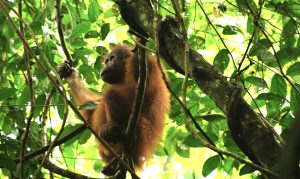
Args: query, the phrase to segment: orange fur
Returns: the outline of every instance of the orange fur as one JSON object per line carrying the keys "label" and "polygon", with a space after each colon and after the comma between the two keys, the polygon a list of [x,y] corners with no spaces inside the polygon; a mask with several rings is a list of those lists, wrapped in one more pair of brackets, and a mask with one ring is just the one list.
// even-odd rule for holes
{"label": "orange fur", "polygon": [[[127,112],[129,115],[131,112],[135,97],[137,82],[133,75],[136,69],[135,61],[134,54],[128,46],[118,45],[112,49],[112,53],[120,50],[125,50],[131,55],[126,59],[125,70],[125,78],[122,83],[114,84],[110,84],[107,89],[103,92],[103,96],[101,96],[92,92],[85,87],[75,71],[71,76],[67,78],[72,93],[77,104],[83,104],[89,101],[97,100],[101,103],[97,105],[96,109],[91,111],[83,110],[80,112],[84,115],[85,119],[89,121],[94,130],[100,133],[101,129],[105,124],[112,123],[126,127],[128,120]],[[133,154],[134,164],[136,169],[140,169],[146,160],[150,158],[162,135],[164,124],[164,120],[169,110],[169,94],[161,75],[155,56],[149,56],[148,61],[149,71],[147,80],[144,100],[136,132],[137,141],[134,144],[132,154]],[[126,110],[124,114],[124,119],[115,119],[113,114],[121,112],[108,104],[116,101],[106,101],[109,99],[105,96],[115,94],[119,97],[116,97],[124,106]],[[99,152],[102,158],[106,162],[111,161],[113,157],[100,143],[99,146]],[[114,150],[120,155],[124,147],[122,143],[115,143],[108,141]]]}

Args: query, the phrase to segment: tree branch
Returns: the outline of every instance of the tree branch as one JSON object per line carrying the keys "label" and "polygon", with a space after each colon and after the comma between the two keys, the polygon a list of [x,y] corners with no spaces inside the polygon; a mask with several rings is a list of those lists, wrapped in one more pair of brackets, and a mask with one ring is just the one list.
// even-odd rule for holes
{"label": "tree branch", "polygon": [[47,159],[47,161],[46,159],[43,165],[43,167],[52,172],[64,177],[70,178],[83,179],[96,179],[91,177],[90,177],[76,173],[72,172],[68,170],[63,169],[57,166],[52,163]]}
{"label": "tree branch", "polygon": [[66,56],[66,60],[71,67],[72,67],[73,61],[73,60],[67,48],[65,43],[63,31],[62,24],[62,17],[63,17],[61,13],[61,2],[60,0],[56,0],[56,4],[55,8],[56,6],[57,17],[56,15],[57,21],[57,25],[59,37],[60,39],[61,45]]}
{"label": "tree branch", "polygon": [[[20,174],[20,179],[23,179],[24,177],[24,156],[26,148],[26,144],[29,133],[31,122],[34,114],[35,104],[35,92],[33,88],[33,84],[32,77],[29,60],[28,56],[28,52],[26,48],[24,46],[24,53],[23,55],[26,67],[27,75],[27,84],[29,88],[30,98],[30,102],[31,104],[29,116],[28,115],[25,129],[24,133],[21,138],[20,157],[20,171],[19,176]],[[19,12],[21,19],[22,17],[22,0],[19,0],[18,3],[18,12]],[[24,32],[24,26],[22,21],[20,19],[20,31],[24,38],[25,33]]]}
{"label": "tree branch", "polygon": [[[236,116],[240,122],[237,126],[243,136],[244,139],[247,143],[247,147],[255,156],[263,166],[273,171],[278,171],[278,158],[282,150],[281,146],[271,131],[253,110],[245,101],[241,96],[237,105],[238,107]],[[191,48],[189,50],[189,59],[190,63],[189,70],[191,72],[191,76],[204,93],[208,95],[216,104],[216,105],[228,118],[229,114],[230,98],[236,89],[236,86],[230,82],[223,76],[199,54]],[[159,36],[163,38],[161,40],[164,44],[164,46],[160,46],[159,51],[168,52],[166,53],[171,57],[164,59],[169,63],[175,62],[178,67],[184,67],[184,47],[183,38],[177,26],[168,26],[165,34],[159,34]],[[152,38],[155,33],[153,30],[153,23],[154,15],[153,10],[144,0],[133,0],[127,3],[130,8],[134,16],[133,17],[145,32],[146,31]],[[162,24],[159,19],[158,25],[161,29]],[[146,18],[138,18],[140,17],[148,17]]]}
{"label": "tree branch", "polygon": [[[160,52],[156,51],[156,56],[158,65],[164,81],[168,89],[175,98],[182,107],[186,114],[187,113],[189,118],[187,123],[188,127],[189,128],[191,133],[198,142],[205,147],[206,147],[216,152],[223,158],[222,154],[233,158],[249,166],[262,172],[273,176],[277,176],[277,174],[270,171],[260,166],[250,162],[230,152],[224,151],[217,148],[208,138],[208,142],[205,142],[194,130],[191,125],[191,122],[193,122],[195,126],[202,134],[206,135],[197,122],[193,116],[182,101],[179,98],[176,94],[172,89],[170,85],[162,68],[159,58],[159,53]],[[154,4],[154,20],[153,24],[154,32],[156,32],[154,37],[157,49],[158,48],[159,48],[158,34],[156,29],[157,29],[157,18],[156,12],[157,14],[156,8],[157,10],[157,5],[154,1],[153,6]]]}

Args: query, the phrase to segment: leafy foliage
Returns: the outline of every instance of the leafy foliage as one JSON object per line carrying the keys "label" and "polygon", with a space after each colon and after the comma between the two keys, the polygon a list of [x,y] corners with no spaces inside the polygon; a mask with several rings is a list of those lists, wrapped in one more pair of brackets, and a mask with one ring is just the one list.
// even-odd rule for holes
{"label": "leafy foliage", "polygon": [[[300,6],[297,0],[283,0],[267,1],[261,5],[258,1],[231,0],[222,2],[226,7],[226,11],[218,9],[219,4],[212,1],[200,1],[212,23],[208,23],[196,0],[186,2],[186,15],[184,19],[188,28],[188,38],[190,46],[198,51],[228,79],[237,79],[245,87],[244,100],[273,125],[279,128],[279,132],[283,137],[295,121],[295,117],[300,105],[300,35],[299,28]],[[103,59],[113,44],[122,43],[133,45],[134,41],[126,33],[128,28],[122,19],[116,4],[112,1],[96,0],[77,1],[62,1],[62,20],[65,39],[68,48],[74,60],[74,66],[92,90],[101,92],[105,85],[99,81]],[[16,160],[20,157],[20,145],[22,141],[27,118],[31,110],[30,91],[28,81],[23,44],[17,34],[8,21],[2,8],[0,12],[0,164],[0,178],[18,176],[19,172]],[[185,127],[186,123],[183,112],[179,104],[172,98],[170,115],[165,127],[165,133],[163,141],[155,153],[156,156],[147,165],[159,164],[161,169],[155,174],[163,178],[181,176],[190,177],[223,176],[223,171],[234,178],[240,175],[258,177],[252,168],[228,157],[223,160],[208,149],[204,149]],[[65,58],[58,36],[56,18],[55,1],[24,0],[22,5],[23,19],[26,24],[24,39],[52,76],[56,76],[52,73]],[[35,105],[30,131],[25,150],[26,155],[50,143],[58,133],[64,115],[65,105],[63,97],[55,93],[49,104],[46,102],[52,87],[51,83],[32,56],[28,56],[32,76]],[[189,80],[187,89],[188,101],[187,106],[199,124],[219,148],[245,157],[233,141],[228,130],[225,117],[210,98],[200,90],[194,82]],[[94,141],[89,139],[91,135],[88,131],[84,131],[59,147],[54,149],[51,156],[51,161],[68,170],[97,177],[103,165],[97,154],[97,149]],[[172,89],[181,97],[181,85],[184,77],[166,66]],[[76,129],[81,123],[72,112],[68,117],[68,123],[64,129],[61,138]],[[159,6],[158,13],[162,16],[175,15],[170,1],[158,0]],[[38,167],[38,162],[35,158],[25,161],[25,178],[29,178]],[[18,11],[18,1],[4,1],[10,8],[6,8],[15,23],[19,24],[19,18],[11,9]],[[86,109],[93,109],[96,105],[92,102],[80,107]],[[43,169],[41,173],[42,178],[48,178],[50,174],[48,170]],[[150,47],[155,50],[153,39],[150,39]],[[178,163],[182,164],[179,169],[173,166]],[[259,19],[251,15],[259,13]],[[145,178],[150,174],[144,173]],[[217,33],[212,26],[216,27]],[[49,111],[45,110],[49,106]]]}

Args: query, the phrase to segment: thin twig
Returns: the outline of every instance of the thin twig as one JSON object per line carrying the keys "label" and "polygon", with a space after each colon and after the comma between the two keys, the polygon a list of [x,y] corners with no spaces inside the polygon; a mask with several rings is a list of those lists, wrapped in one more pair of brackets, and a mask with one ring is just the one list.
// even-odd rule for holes
{"label": "thin twig", "polygon": [[246,54],[247,56],[249,49],[250,51],[250,47],[254,38],[256,34],[256,30],[257,26],[255,26],[251,37],[249,41],[243,56],[240,63],[239,64],[237,70],[237,74],[240,75],[240,71],[244,61],[246,58]]}
{"label": "thin twig", "polygon": [[54,139],[51,143],[47,151],[45,156],[43,158],[40,165],[35,172],[33,176],[33,179],[35,179],[39,177],[39,173],[42,167],[48,158],[51,152],[54,147],[55,144],[61,135],[64,129],[68,115],[68,107],[69,106],[65,105],[64,114],[64,118],[60,129],[58,133]]}
{"label": "thin twig", "polygon": [[[65,136],[60,139],[59,139],[53,144],[53,148],[62,144],[70,140],[78,135],[86,129],[88,128],[83,124],[81,126],[77,128],[73,131],[69,133]],[[28,160],[39,155],[44,153],[45,152],[49,149],[50,145],[49,145],[42,147],[35,151],[24,156],[24,161]],[[15,161],[17,164],[20,160],[21,159],[16,159]]]}
{"label": "thin twig", "polygon": [[[276,51],[271,40],[270,39],[269,35],[267,34],[265,29],[258,23],[258,20],[256,24],[258,26],[260,30],[268,41],[273,51],[274,55],[275,58],[279,68],[279,70],[281,74],[284,78],[295,90],[298,94],[299,96],[300,94],[300,93],[299,89],[295,86],[294,82],[293,82],[284,74],[281,63],[280,64],[280,60]],[[255,14],[251,8],[250,7],[250,6],[246,0],[245,2],[247,6],[247,7],[251,13],[256,19]],[[263,0],[262,5],[264,2]]]}
{"label": "thin twig", "polygon": [[[154,5],[154,1],[155,1],[158,6],[157,5],[157,9],[158,11],[158,7],[159,7],[163,9],[169,13],[173,15],[176,15],[174,14],[176,13],[172,12],[163,5],[161,4],[156,0],[152,0],[153,2],[152,2]],[[169,3],[168,4],[169,6]]]}
{"label": "thin twig", "polygon": [[57,18],[56,16],[57,20],[57,24],[58,32],[62,48],[66,56],[66,60],[67,60],[70,66],[72,66],[73,61],[71,56],[66,46],[66,44],[64,38],[63,30],[62,25],[62,21],[61,6],[61,2],[60,0],[56,0],[56,6]]}
{"label": "thin twig", "polygon": [[[132,38],[132,39],[135,43],[136,45],[146,50],[147,51],[154,53],[155,53],[155,51],[142,44],[137,40],[134,39],[136,38]],[[130,34],[129,33],[129,35],[130,35]]]}
{"label": "thin twig", "polygon": [[[182,31],[183,40],[184,46],[184,61],[185,77],[182,84],[182,96],[183,100],[182,100],[184,105],[186,105],[186,93],[187,85],[189,74],[189,48],[187,40],[188,40],[187,35],[187,30],[185,26],[183,18],[181,15],[180,9],[178,3],[178,1],[174,0],[171,1],[176,14],[177,19],[179,19],[180,24]],[[186,119],[189,116],[185,113],[187,112],[184,112],[185,114]],[[184,14],[186,13],[184,12],[183,12]]]}
{"label": "thin twig", "polygon": [[[20,179],[23,179],[24,177],[24,159],[26,144],[29,133],[31,122],[34,114],[35,104],[35,92],[33,88],[33,82],[32,77],[29,60],[28,56],[28,52],[26,48],[24,46],[24,53],[23,55],[26,67],[27,75],[26,79],[29,90],[30,102],[31,104],[29,116],[27,117],[25,130],[21,140],[20,155]],[[22,16],[22,0],[19,0],[18,3],[18,11],[20,15],[21,18]],[[20,21],[20,31],[24,38],[25,33],[24,32],[24,27],[22,21]]]}
{"label": "thin twig", "polygon": [[220,153],[227,156],[231,157],[255,169],[263,173],[271,175],[275,177],[276,177],[280,176],[278,174],[271,171],[258,165],[244,159],[230,152],[224,151],[217,148],[208,143],[206,143],[203,139],[202,140],[191,126],[191,121],[189,121],[187,125],[195,139],[205,147],[206,147],[218,153]]}
{"label": "thin twig", "polygon": [[[173,7],[175,10],[176,16],[179,20],[182,31],[184,47],[184,60],[185,76],[184,80],[182,84],[182,101],[180,100],[182,104],[182,106],[186,106],[186,94],[187,84],[189,76],[189,48],[187,34],[187,30],[185,26],[183,18],[181,15],[180,11],[179,6],[175,0],[172,0]],[[184,114],[187,121],[192,120],[198,130],[200,130],[200,132],[205,134],[205,137],[209,142],[210,143],[215,146],[215,145],[209,138],[202,129],[196,121],[195,119],[189,117],[193,115],[191,114],[190,114],[188,110],[184,110]],[[223,159],[223,157],[219,152],[220,157]]]}
{"label": "thin twig", "polygon": [[94,179],[96,178],[86,176],[81,174],[75,173],[71,171],[63,169],[55,165],[47,159],[44,163],[43,167],[47,169],[52,172],[64,177],[70,178],[83,179]]}
{"label": "thin twig", "polygon": [[[53,88],[51,89],[47,98],[44,105],[43,104],[44,109],[42,114],[41,129],[42,143],[44,146],[44,127],[47,119],[48,113],[49,110],[51,105],[50,106],[50,102],[55,92],[55,87],[51,87]],[[63,105],[65,105],[64,103]]]}
{"label": "thin twig", "polygon": [[287,75],[284,74],[281,63],[280,64],[280,60],[276,51],[274,47],[272,42],[269,37],[266,33],[266,32],[259,24],[259,27],[261,31],[265,37],[268,41],[271,46],[272,50],[273,50],[274,56],[278,65],[280,73],[287,82],[292,86],[299,96],[300,96],[300,92],[299,90],[293,81],[290,80],[288,76],[287,78]]}
{"label": "thin twig", "polygon": [[234,58],[232,54],[231,54],[229,49],[226,44],[224,40],[221,36],[219,32],[218,32],[216,28],[211,21],[208,16],[204,9],[199,1],[200,0],[196,0],[196,1],[198,5],[201,9],[206,18],[209,25],[211,25],[211,26],[214,30],[221,41],[221,42],[225,48],[228,52],[231,58],[235,69],[237,69],[237,67],[234,61]]}

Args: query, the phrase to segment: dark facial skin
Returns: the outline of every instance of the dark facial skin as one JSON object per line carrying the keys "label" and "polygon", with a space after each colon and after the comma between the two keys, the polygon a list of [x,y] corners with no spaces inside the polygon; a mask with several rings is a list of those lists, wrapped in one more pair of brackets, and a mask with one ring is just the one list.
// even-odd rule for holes
{"label": "dark facial skin", "polygon": [[102,70],[101,73],[101,77],[103,81],[109,84],[120,84],[124,81],[125,73],[125,68],[126,60],[129,60],[130,55],[127,50],[126,52],[124,49],[120,49],[113,51],[110,53],[105,61],[105,66]]}

